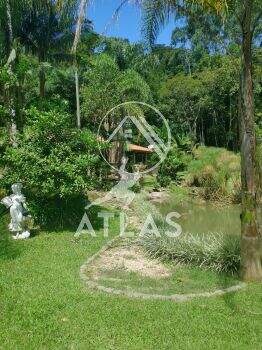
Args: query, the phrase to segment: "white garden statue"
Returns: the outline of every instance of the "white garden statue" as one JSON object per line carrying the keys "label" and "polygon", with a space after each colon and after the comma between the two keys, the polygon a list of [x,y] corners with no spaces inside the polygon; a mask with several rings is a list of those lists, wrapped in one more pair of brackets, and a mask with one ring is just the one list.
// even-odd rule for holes
{"label": "white garden statue", "polygon": [[13,194],[9,196],[2,199],[1,202],[3,204],[10,210],[11,220],[9,227],[10,231],[15,234],[13,237],[15,239],[26,239],[30,237],[30,232],[25,228],[27,219],[29,216],[25,198],[21,191],[22,191],[22,184],[18,183],[12,185],[12,190]]}

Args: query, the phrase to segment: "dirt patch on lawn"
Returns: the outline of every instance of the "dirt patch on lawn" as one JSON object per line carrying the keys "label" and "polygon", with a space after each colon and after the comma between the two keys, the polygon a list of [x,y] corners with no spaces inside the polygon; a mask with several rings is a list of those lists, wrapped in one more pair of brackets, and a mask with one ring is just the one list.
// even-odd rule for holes
{"label": "dirt patch on lawn", "polygon": [[[211,291],[200,290],[196,292],[180,293],[174,291],[171,295],[168,289],[172,288],[172,281],[169,287],[170,279],[167,277],[172,277],[174,270],[163,265],[160,261],[153,259],[149,259],[141,249],[135,245],[131,246],[113,246],[115,239],[107,244],[98,252],[89,258],[80,268],[80,277],[89,289],[119,296],[125,296],[130,298],[160,300],[168,300],[176,302],[183,302],[198,298],[207,298],[215,296],[221,296],[228,293],[234,293],[242,289],[246,286],[243,282],[224,289],[219,288]],[[135,273],[135,279],[129,275]],[[160,280],[158,285],[158,278]]]}
{"label": "dirt patch on lawn", "polygon": [[92,271],[92,275],[97,277],[102,273],[108,271],[116,271],[133,272],[138,274],[144,277],[157,278],[165,278],[171,276],[171,270],[159,261],[155,259],[153,260],[147,257],[140,247],[137,246],[123,247],[120,246],[109,249],[103,252],[93,263],[90,267]]}

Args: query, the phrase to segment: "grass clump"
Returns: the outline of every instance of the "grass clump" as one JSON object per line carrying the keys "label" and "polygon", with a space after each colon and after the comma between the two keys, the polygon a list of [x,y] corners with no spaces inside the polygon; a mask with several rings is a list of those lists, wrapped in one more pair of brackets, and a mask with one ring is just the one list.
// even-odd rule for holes
{"label": "grass clump", "polygon": [[223,272],[233,274],[231,275],[238,273],[240,266],[240,237],[233,235],[223,235],[214,233],[207,235],[193,235],[189,233],[183,233],[179,238],[170,238],[166,236],[157,237],[147,236],[143,238],[142,244],[143,246],[151,256],[161,258],[165,260],[173,260],[179,263],[202,267],[215,270],[218,272]]}
{"label": "grass clump", "polygon": [[240,168],[240,157],[239,155],[222,148],[209,147],[201,146],[193,151],[194,159],[189,164],[185,174],[183,183],[186,186],[199,188],[199,193],[205,200],[225,200],[229,202],[240,202],[241,185]]}
{"label": "grass clump", "polygon": [[145,175],[142,179],[141,181],[141,185],[144,190],[150,192],[158,190],[160,186],[155,175]]}

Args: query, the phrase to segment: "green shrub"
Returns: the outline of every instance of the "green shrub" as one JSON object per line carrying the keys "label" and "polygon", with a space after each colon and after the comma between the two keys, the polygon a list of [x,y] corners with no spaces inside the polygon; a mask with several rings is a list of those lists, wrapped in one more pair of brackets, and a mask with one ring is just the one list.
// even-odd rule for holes
{"label": "green shrub", "polygon": [[206,199],[211,199],[215,200],[226,199],[229,201],[238,202],[240,201],[241,186],[240,167],[240,156],[223,148],[207,147],[201,146],[194,150],[194,158],[188,165],[187,171],[184,174],[184,179],[183,183],[187,186],[193,186],[201,188],[200,194]]}
{"label": "green shrub", "polygon": [[177,203],[184,203],[190,200],[191,202],[191,193],[190,188],[184,187],[181,186],[174,182],[172,182],[169,186],[168,188],[173,198],[176,198]]}
{"label": "green shrub", "polygon": [[183,233],[177,238],[169,238],[166,236],[157,237],[147,236],[143,238],[142,243],[143,247],[148,251],[150,255],[167,260],[173,260],[180,263],[185,263],[206,268],[213,269],[219,272],[224,272],[234,274],[238,272],[240,268],[240,237],[232,235],[211,234],[207,235],[194,235],[187,233]]}
{"label": "green shrub", "polygon": [[[35,108],[31,108],[27,113],[28,126],[24,129],[23,133],[19,135],[17,148],[7,147],[4,155],[5,169],[3,176],[0,180],[0,186],[9,190],[12,183],[20,181],[23,185],[25,194],[33,212],[40,223],[43,223],[41,211],[51,219],[61,214],[61,211],[56,204],[63,208],[62,200],[68,207],[71,199],[75,202],[75,198],[84,195],[87,191],[101,186],[103,173],[106,169],[105,164],[101,159],[99,153],[99,149],[100,145],[93,134],[89,131],[75,129],[71,124],[71,116],[65,112],[60,113],[56,110],[47,112],[40,111]],[[49,212],[45,209],[52,208]]]}
{"label": "green shrub", "polygon": [[177,146],[177,144],[173,144],[169,152],[168,153],[166,158],[163,163],[162,163],[158,172],[157,180],[162,187],[164,187],[168,186],[171,182],[172,181],[180,181],[181,173],[182,173],[186,170],[188,165],[192,158],[192,156],[187,152],[180,147]]}
{"label": "green shrub", "polygon": [[155,175],[146,175],[142,178],[141,183],[141,185],[143,189],[149,192],[156,190],[159,188],[159,184]]}

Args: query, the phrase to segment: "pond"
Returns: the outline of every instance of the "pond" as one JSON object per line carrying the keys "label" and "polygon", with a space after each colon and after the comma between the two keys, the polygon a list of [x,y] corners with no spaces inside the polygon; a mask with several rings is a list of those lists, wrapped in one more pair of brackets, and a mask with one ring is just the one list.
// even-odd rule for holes
{"label": "pond", "polygon": [[170,212],[175,211],[181,215],[181,218],[175,221],[181,225],[183,232],[188,232],[198,234],[202,233],[207,234],[211,232],[240,235],[241,231],[240,213],[241,209],[239,205],[218,205],[210,202],[190,201],[187,200],[183,202],[177,200],[173,194],[169,201],[157,205],[158,208],[163,215],[165,215]]}

